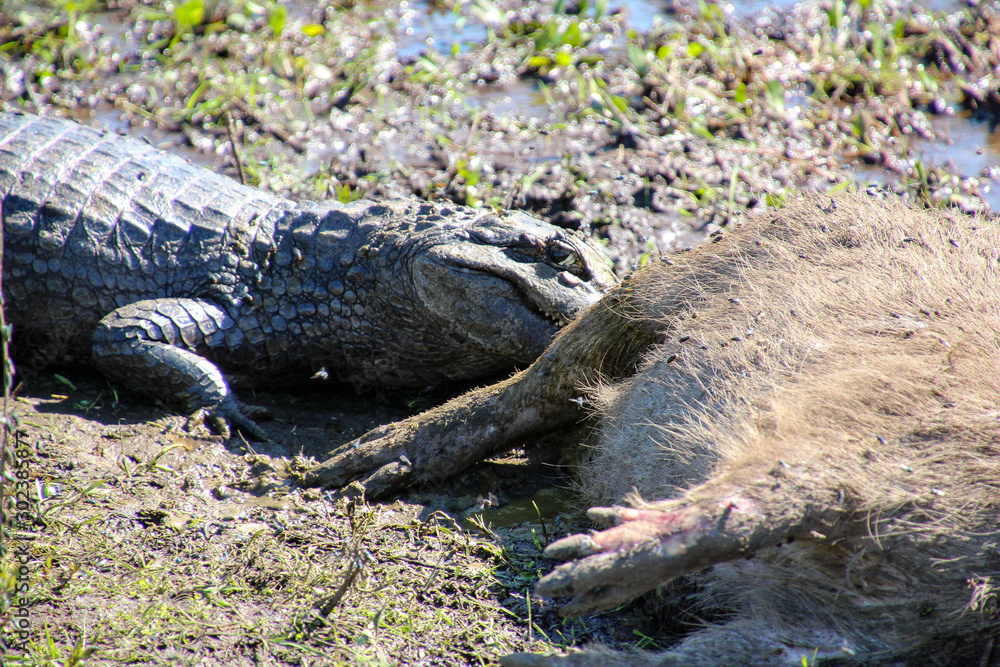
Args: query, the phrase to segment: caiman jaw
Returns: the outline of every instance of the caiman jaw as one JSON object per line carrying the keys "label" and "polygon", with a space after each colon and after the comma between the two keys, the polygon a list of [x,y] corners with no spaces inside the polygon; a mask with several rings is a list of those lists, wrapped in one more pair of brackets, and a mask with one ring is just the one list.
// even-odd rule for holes
{"label": "caiman jaw", "polygon": [[449,333],[469,341],[470,348],[494,354],[509,354],[518,364],[532,361],[546,348],[558,329],[579,313],[600,299],[605,288],[614,283],[615,279],[603,255],[580,238],[544,226],[529,218],[537,231],[517,220],[517,225],[495,222],[485,224],[470,231],[468,241],[445,243],[428,247],[413,258],[411,269],[422,307],[445,324]]}
{"label": "caiman jaw", "polygon": [[550,230],[535,234],[519,230],[529,225],[540,227],[537,220],[513,211],[502,216],[517,224],[518,234],[511,234],[508,224],[487,223],[471,231],[472,243],[455,245],[448,248],[446,261],[458,268],[489,274],[505,280],[517,289],[525,307],[542,315],[561,327],[599,299],[606,290],[618,283],[605,256],[582,238],[560,230],[553,234]]}

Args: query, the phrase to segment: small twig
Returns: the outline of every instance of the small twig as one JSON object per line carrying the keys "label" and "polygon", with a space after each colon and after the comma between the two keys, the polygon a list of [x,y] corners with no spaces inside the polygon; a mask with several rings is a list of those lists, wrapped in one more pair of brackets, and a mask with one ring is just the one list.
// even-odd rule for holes
{"label": "small twig", "polygon": [[[65,19],[57,19],[42,25],[28,25],[17,28],[13,28],[8,36],[7,41],[28,40],[32,40],[48,33],[52,33],[68,26],[69,22]],[[0,25],[12,26],[13,22],[8,19],[4,18]],[[31,46],[29,42],[26,46]]]}
{"label": "small twig", "polygon": [[360,549],[354,549],[348,562],[348,568],[345,573],[343,581],[336,591],[319,607],[318,614],[325,619],[336,608],[352,585],[355,580],[362,570]]}
{"label": "small twig", "polygon": [[528,642],[530,644],[534,642],[533,629],[534,625],[532,615],[531,598],[531,594],[530,590],[526,588],[524,593],[525,595],[525,600],[527,607]]}
{"label": "small twig", "polygon": [[244,171],[242,155],[237,140],[237,132],[236,123],[231,112],[227,112],[227,123],[228,137],[232,153],[237,167],[239,180],[241,184],[246,185],[246,179]]}
{"label": "small twig", "polygon": [[232,101],[242,114],[258,125],[265,131],[271,134],[276,138],[286,144],[299,154],[305,153],[305,148],[300,142],[295,139],[283,128],[279,125],[262,120],[258,114],[257,110],[243,100],[237,98]]}
{"label": "small twig", "polygon": [[987,642],[979,662],[979,667],[990,667],[995,664],[993,657],[994,646],[996,637],[991,635]]}

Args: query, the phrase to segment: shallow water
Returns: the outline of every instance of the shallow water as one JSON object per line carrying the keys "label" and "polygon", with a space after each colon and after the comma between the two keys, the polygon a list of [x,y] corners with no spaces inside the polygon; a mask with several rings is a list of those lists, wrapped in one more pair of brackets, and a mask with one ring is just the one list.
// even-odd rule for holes
{"label": "shallow water", "polygon": [[522,116],[544,120],[555,119],[558,114],[558,109],[553,109],[535,81],[524,79],[519,79],[501,87],[492,86],[465,100],[471,105],[498,115],[509,114],[515,116]]}
{"label": "shallow water", "polygon": [[446,52],[457,46],[460,50],[471,44],[484,42],[488,36],[487,26],[472,12],[464,11],[459,13],[438,9],[427,2],[410,2],[404,0],[400,4],[400,19],[398,41],[398,53],[400,57],[414,57],[428,49]]}
{"label": "shallow water", "polygon": [[[1000,129],[974,119],[968,113],[937,116],[932,121],[935,140],[911,138],[908,162],[912,167],[921,162],[927,167],[940,167],[953,174],[980,179],[980,191],[983,199],[993,213],[1000,213]],[[436,9],[426,0],[387,3],[385,11],[398,19],[395,24],[397,48],[400,57],[417,57],[428,49],[444,52],[474,49],[488,40],[488,16],[472,11],[467,3],[457,12]],[[537,80],[519,77],[503,85],[485,86],[465,97],[465,104],[489,114],[555,123],[563,120],[564,110],[547,95]],[[211,145],[192,147],[186,136],[132,125],[123,119],[120,111],[108,109],[94,112],[82,120],[98,122],[111,130],[144,137],[154,145],[183,155],[193,162],[210,167],[217,161]],[[608,12],[616,12],[620,26],[641,32],[650,30],[659,21],[672,21],[666,3],[661,0],[625,0],[609,5]],[[739,0],[720,5],[727,14],[748,16],[770,7],[789,7],[794,0]],[[860,182],[892,183],[899,176],[878,167],[865,166],[860,162],[850,167]],[[120,14],[108,13],[104,36],[124,49],[129,48],[133,36],[124,33],[116,21]],[[919,4],[937,11],[949,11],[959,8],[960,0],[922,0]],[[303,20],[313,20],[314,6],[293,1],[289,6],[293,16]],[[786,98],[786,109],[809,104],[808,98],[799,93]],[[534,161],[558,160],[558,155],[534,155]]]}
{"label": "shallow water", "polygon": [[[991,214],[1000,214],[1000,129],[991,129],[988,123],[971,118],[969,112],[955,115],[935,117],[931,122],[936,138],[932,140],[917,138],[910,139],[910,155],[906,162],[913,168],[921,161],[926,167],[941,167],[950,173],[962,176],[979,178],[981,195]],[[898,179],[898,175],[883,168],[858,164],[851,167],[859,182],[890,183]]]}
{"label": "shallow water", "polygon": [[[911,166],[921,160],[927,166],[943,167],[956,175],[982,178],[981,194],[993,214],[1000,213],[1000,130],[974,120],[967,114],[936,117],[932,123],[937,136],[935,140],[911,139]],[[401,56],[416,56],[428,49],[443,51],[468,49],[488,39],[488,29],[479,16],[465,9],[460,12],[442,11],[422,1],[401,3],[401,21],[398,51]],[[490,87],[465,99],[468,104],[494,114],[538,119],[544,121],[559,121],[559,108],[552,106],[535,81],[521,79],[501,87]],[[624,0],[609,6],[609,13],[624,9],[620,14],[623,27],[646,33],[658,23],[674,21],[664,0]],[[796,0],[739,0],[720,4],[724,14],[748,18],[769,8],[783,9],[795,6]],[[859,181],[890,182],[899,177],[891,172],[859,163],[851,167]],[[961,0],[922,0],[916,4],[938,12],[956,11],[962,6]],[[790,106],[807,103],[807,99],[794,97],[787,100]]]}
{"label": "shallow water", "polygon": [[[462,50],[487,39],[488,31],[483,16],[465,5],[456,11],[437,8],[428,0],[404,0],[399,3],[400,20],[397,52],[404,57],[417,56],[429,47],[445,53],[456,46]],[[657,22],[670,23],[674,21],[669,0],[621,0],[609,3],[608,11],[613,14],[621,12],[625,28],[647,33]],[[767,9],[787,9],[797,4],[797,0],[735,0],[717,3],[725,15],[746,18],[752,17]],[[920,0],[917,4],[935,12],[953,12],[964,6],[962,0]]]}
{"label": "shallow water", "polygon": [[573,511],[575,498],[567,488],[546,487],[537,491],[534,495],[497,507],[486,507],[473,513],[463,521],[463,527],[471,528],[476,525],[474,519],[494,528],[506,527],[524,523],[540,525],[546,522]]}
{"label": "shallow water", "polygon": [[158,129],[154,123],[147,126],[131,123],[120,110],[107,106],[102,106],[92,110],[81,110],[75,115],[76,119],[88,125],[94,125],[112,132],[141,139],[157,148],[185,158],[189,162],[213,170],[217,167],[218,159],[210,142],[200,148],[192,146],[187,138],[182,134]]}
{"label": "shallow water", "polygon": [[989,123],[972,119],[968,113],[938,117],[931,123],[938,138],[932,141],[916,139],[911,142],[912,160],[922,160],[926,165],[946,167],[950,172],[963,175],[980,177],[982,196],[994,214],[1000,213],[1000,131],[996,128],[991,129]]}

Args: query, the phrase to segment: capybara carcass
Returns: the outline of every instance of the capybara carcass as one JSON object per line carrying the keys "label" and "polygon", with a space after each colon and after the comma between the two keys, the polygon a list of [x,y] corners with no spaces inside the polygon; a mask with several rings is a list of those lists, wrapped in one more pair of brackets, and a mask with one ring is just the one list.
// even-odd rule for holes
{"label": "capybara carcass", "polygon": [[626,504],[589,512],[606,530],[557,542],[547,549],[552,557],[577,558],[543,578],[536,591],[547,596],[575,596],[562,611],[580,613],[610,608],[687,572],[700,589],[700,604],[730,620],[698,629],[666,654],[611,655],[598,649],[559,656],[510,656],[505,665],[795,665],[810,664],[986,665],[1000,663],[1000,647],[995,651],[1000,560],[1000,230],[996,221],[911,209],[890,200],[845,196],[808,199],[736,232],[722,255],[707,246],[703,254],[728,258],[735,270],[704,274],[688,262],[657,288],[690,294],[689,305],[664,323],[668,338],[650,353],[635,376],[594,392],[602,419],[593,458],[581,468],[580,488],[590,504]]}

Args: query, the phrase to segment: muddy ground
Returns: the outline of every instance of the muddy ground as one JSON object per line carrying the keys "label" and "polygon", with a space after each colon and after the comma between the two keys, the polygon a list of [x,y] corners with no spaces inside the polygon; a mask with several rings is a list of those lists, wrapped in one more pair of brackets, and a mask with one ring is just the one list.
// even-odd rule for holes
{"label": "muddy ground", "polygon": [[[277,419],[264,425],[273,443],[229,442],[143,398],[119,395],[100,377],[81,371],[43,378],[21,388],[13,405],[19,427],[17,440],[33,452],[27,466],[43,500],[32,508],[38,520],[27,527],[33,535],[29,596],[32,637],[25,647],[8,642],[4,664],[57,665],[78,664],[429,664],[485,664],[507,651],[547,647],[546,636],[563,645],[595,639],[620,646],[635,642],[633,631],[660,632],[632,612],[567,623],[556,617],[551,606],[528,595],[546,565],[538,550],[564,529],[551,493],[567,483],[549,454],[537,447],[485,464],[445,489],[418,489],[391,503],[367,505],[349,494],[295,488],[287,482],[291,471],[331,446],[446,397],[441,394],[360,398],[348,390],[258,393],[252,399],[274,411]],[[491,505],[501,506],[502,528],[476,516]]]}
{"label": "muddy ground", "polygon": [[[412,195],[473,205],[519,208],[602,239],[620,273],[661,253],[682,251],[716,229],[807,189],[848,187],[870,178],[919,204],[985,211],[994,200],[1000,164],[959,154],[935,164],[920,157],[943,127],[984,128],[990,142],[970,154],[1000,156],[1000,5],[994,2],[936,12],[879,1],[815,3],[742,15],[730,6],[673,1],[656,23],[603,3],[445,2],[429,5],[340,2],[78,2],[47,5],[0,0],[0,105],[65,116],[134,135],[253,185],[298,198],[327,199]],[[683,594],[660,596],[597,618],[563,621],[530,587],[550,566],[540,549],[579,520],[564,489],[572,483],[556,442],[532,443],[441,488],[414,490],[392,503],[367,505],[351,493],[297,489],[288,475],[368,429],[439,403],[462,388],[360,396],[330,387],[243,396],[273,409],[277,419],[264,425],[273,443],[225,442],[165,407],[120,392],[87,370],[57,368],[23,384],[12,402],[29,476],[30,517],[6,543],[30,545],[27,640],[5,635],[5,664],[428,664],[488,664],[506,652],[602,642],[614,646],[664,646],[701,619],[685,614]],[[7,552],[0,621],[18,614],[17,571]]]}

